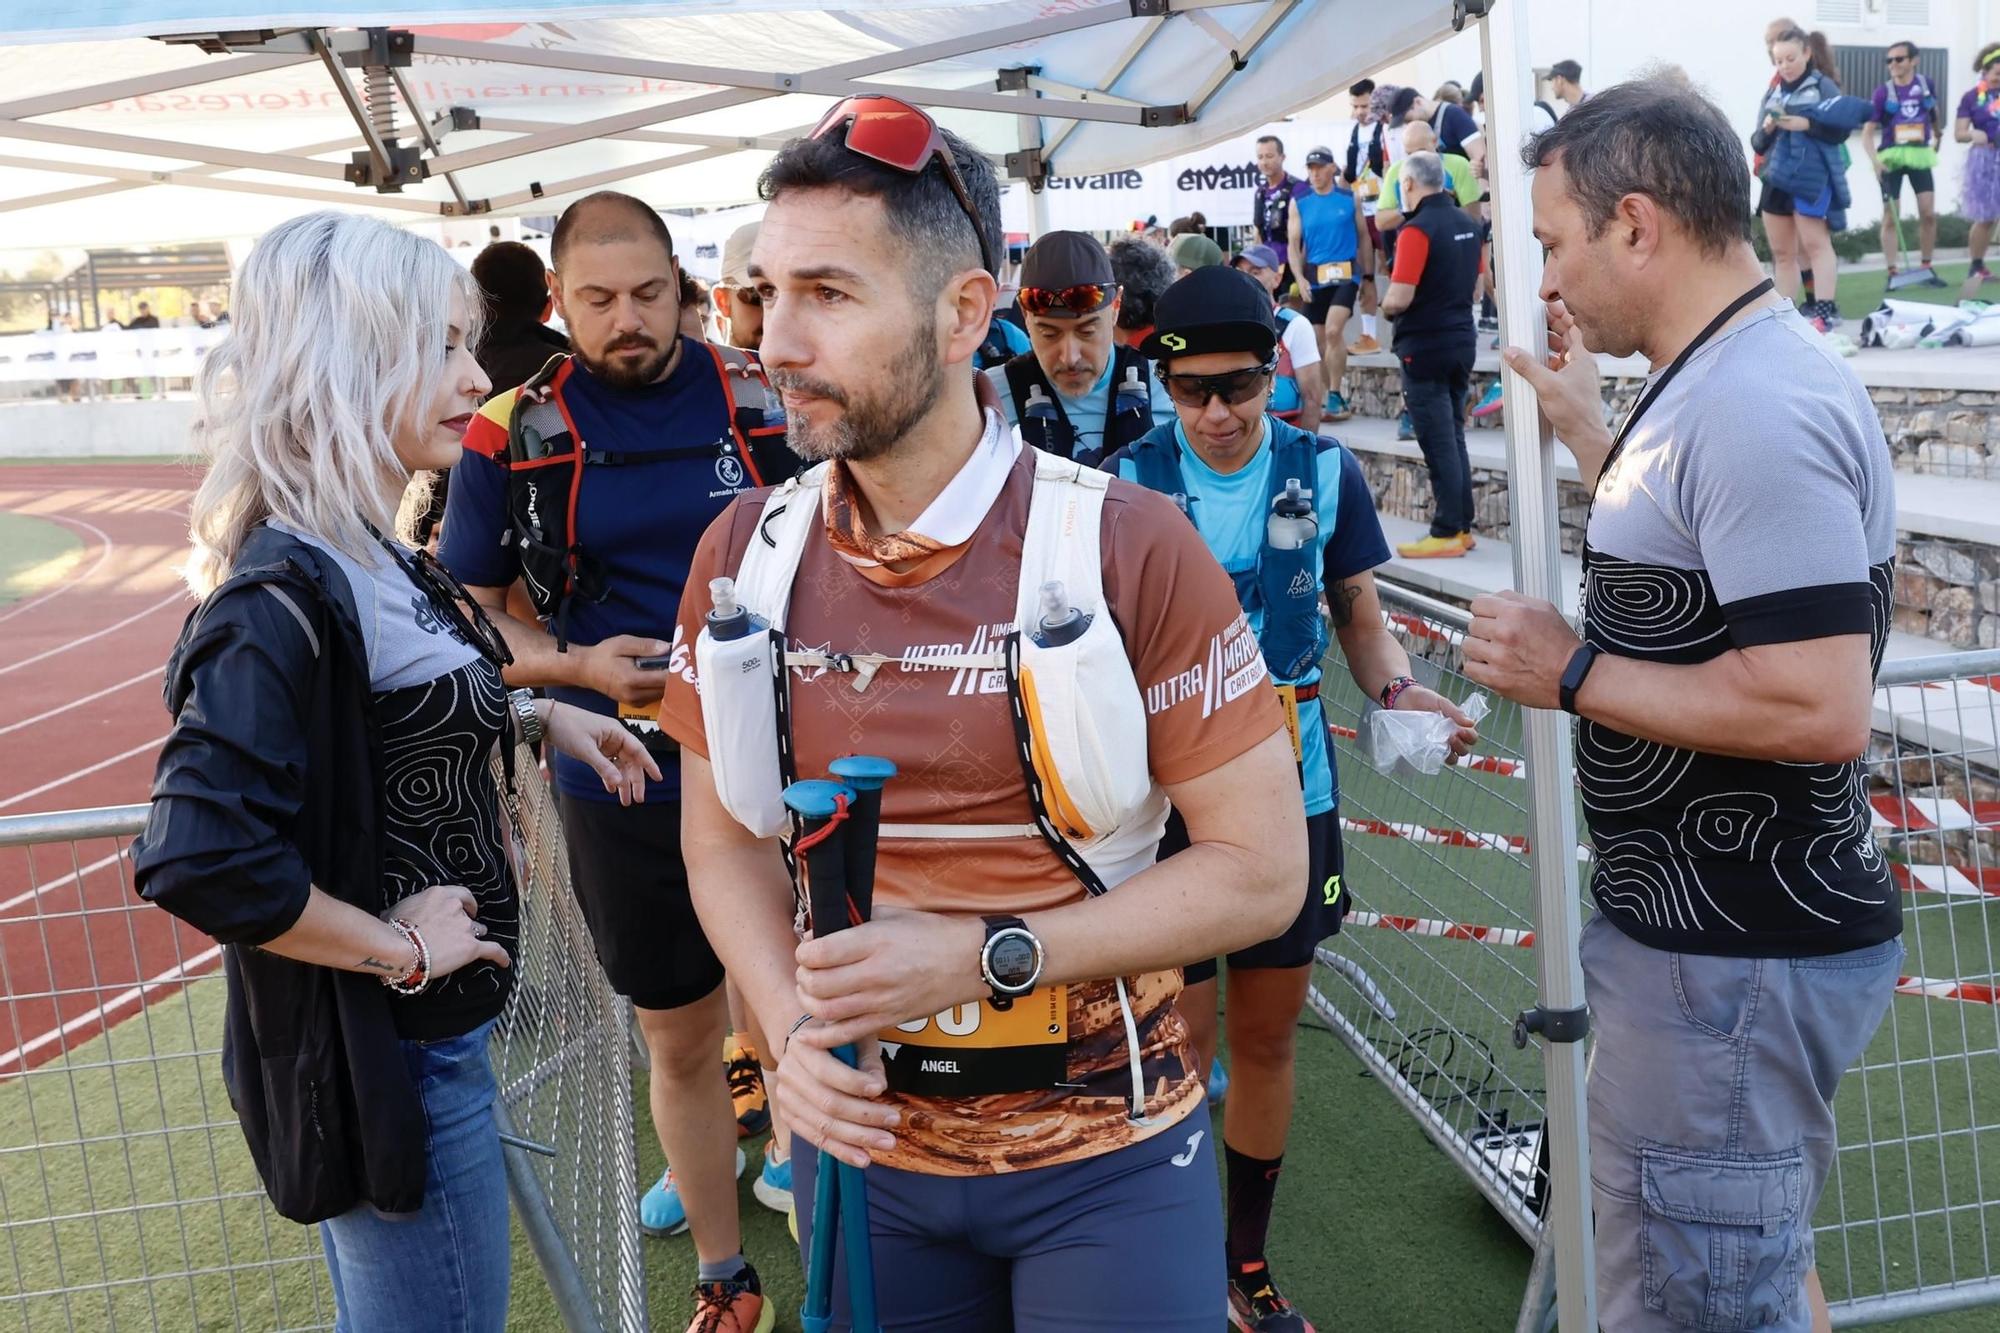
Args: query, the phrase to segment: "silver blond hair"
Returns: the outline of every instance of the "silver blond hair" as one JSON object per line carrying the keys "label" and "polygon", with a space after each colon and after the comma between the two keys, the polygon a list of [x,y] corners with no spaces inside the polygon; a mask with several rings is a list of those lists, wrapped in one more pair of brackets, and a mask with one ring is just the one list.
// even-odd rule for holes
{"label": "silver blond hair", "polygon": [[470,275],[436,243],[376,220],[330,210],[291,219],[268,232],[254,246],[234,284],[230,335],[207,353],[197,380],[200,408],[194,434],[208,468],[192,504],[187,582],[197,595],[205,595],[225,580],[252,527],[272,517],[366,562],[374,546],[367,527],[391,531],[399,493],[410,476],[392,446],[397,433],[427,412],[445,371],[451,297],[462,296],[468,322],[477,323],[482,303]]}

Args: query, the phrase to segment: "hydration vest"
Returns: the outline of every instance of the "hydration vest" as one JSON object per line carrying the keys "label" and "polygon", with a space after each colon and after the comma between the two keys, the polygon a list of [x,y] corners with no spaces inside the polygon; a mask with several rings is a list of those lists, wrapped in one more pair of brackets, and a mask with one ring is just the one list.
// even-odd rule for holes
{"label": "hydration vest", "polygon": [[[1108,611],[1102,586],[1101,519],[1110,475],[1046,453],[1037,452],[1013,630],[991,651],[922,655],[920,667],[1005,672],[1019,758],[1035,821],[1027,825],[887,824],[879,829],[883,838],[944,840],[1042,838],[1092,897],[1103,894],[1153,864],[1168,814],[1168,799],[1149,768],[1145,703],[1121,634]],[[848,673],[862,691],[879,671],[910,669],[904,656],[787,649],[785,625],[800,559],[813,529],[823,522],[822,490],[829,465],[819,464],[773,491],[735,577],[737,602],[771,628],[760,671],[717,667],[718,646],[705,627],[694,648],[702,712],[717,796],[730,815],[758,838],[797,833],[780,793],[796,776],[789,720],[792,667]],[[1042,584],[1062,581],[1073,607],[1091,617],[1081,635],[1050,647],[1037,642]],[[1130,1116],[1143,1120],[1146,1096],[1137,1031],[1124,979],[1114,986],[1124,1012],[1132,1077]]]}
{"label": "hydration vest", "polygon": [[[1325,541],[1317,540],[1291,550],[1272,547],[1267,537],[1254,562],[1244,569],[1229,569],[1240,604],[1247,614],[1261,608],[1264,620],[1258,639],[1268,668],[1279,685],[1291,685],[1316,673],[1330,639],[1319,609],[1322,587],[1319,559]],[[1129,450],[1138,483],[1169,496],[1200,527],[1180,466],[1181,447],[1174,426],[1153,431]],[[1317,486],[1317,457],[1324,442],[1295,426],[1266,418],[1270,435],[1269,498],[1275,502],[1291,479],[1309,489]]]}
{"label": "hydration vest", "polygon": [[[575,367],[569,354],[554,356],[508,401],[505,452],[492,455],[507,471],[509,519],[503,542],[516,548],[523,583],[537,614],[552,628],[560,651],[566,647],[569,612],[576,599],[600,603],[608,593],[608,570],[585,547],[577,530],[576,510],[584,466],[617,466],[714,455],[718,477],[731,486],[745,480],[759,487],[793,472],[797,462],[786,446],[783,409],[755,356],[740,349],[688,342],[682,355],[710,355],[729,411],[725,430],[715,440],[653,449],[615,452],[593,449],[579,437],[563,397],[563,387]],[[547,387],[547,401],[537,402],[533,396]]]}
{"label": "hydration vest", "polygon": [[1304,407],[1296,376],[1296,370],[1290,350],[1282,336],[1292,321],[1303,318],[1299,313],[1281,305],[1275,312],[1280,332],[1277,348],[1277,363],[1274,374],[1272,394],[1268,409],[1271,414],[1288,423],[1296,423]]}
{"label": "hydration vest", "polygon": [[1032,447],[1095,468],[1108,456],[1139,441],[1153,426],[1150,373],[1146,358],[1134,349],[1123,345],[1116,349],[1109,388],[1112,398],[1105,420],[1100,449],[1080,449],[1078,433],[1070,421],[1057,393],[1032,350],[1007,361],[1005,371],[1023,440]]}
{"label": "hydration vest", "polygon": [[995,314],[990,322],[986,338],[974,354],[974,368],[982,372],[1006,363],[1016,356],[1031,352],[1031,344],[1025,331],[1004,316]]}

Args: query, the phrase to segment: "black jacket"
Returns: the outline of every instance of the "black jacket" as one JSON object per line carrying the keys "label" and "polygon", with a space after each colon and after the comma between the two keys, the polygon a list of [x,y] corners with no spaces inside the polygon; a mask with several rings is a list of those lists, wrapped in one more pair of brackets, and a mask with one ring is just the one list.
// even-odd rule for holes
{"label": "black jacket", "polygon": [[298,1222],[322,1221],[365,1201],[391,1213],[420,1207],[425,1181],[425,1119],[395,1031],[388,992],[371,976],[294,962],[256,948],[294,926],[313,887],[363,907],[375,896],[383,868],[379,832],[381,749],[363,640],[346,576],[307,543],[265,525],[251,532],[229,578],[189,616],[167,668],[165,698],[175,723],[158,761],[148,824],[133,849],[138,892],[224,944],[228,993],[223,1050],[224,1079],[267,1193],[281,1214]]}
{"label": "black jacket", "polygon": [[1461,364],[1469,371],[1476,350],[1477,338],[1472,306],[1481,266],[1481,234],[1479,224],[1458,207],[1448,189],[1426,196],[1405,218],[1398,245],[1420,231],[1427,245],[1423,268],[1409,306],[1395,320],[1394,353],[1419,378],[1441,373],[1443,366]]}

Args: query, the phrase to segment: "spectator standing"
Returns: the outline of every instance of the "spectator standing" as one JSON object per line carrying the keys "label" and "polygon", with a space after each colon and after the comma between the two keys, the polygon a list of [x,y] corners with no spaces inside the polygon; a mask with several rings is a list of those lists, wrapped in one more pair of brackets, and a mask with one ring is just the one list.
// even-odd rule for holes
{"label": "spectator standing", "polygon": [[1116,239],[1107,247],[1113,278],[1119,289],[1120,301],[1113,337],[1117,345],[1136,347],[1153,330],[1155,303],[1176,278],[1175,265],[1163,248],[1137,235]]}
{"label": "spectator standing", "polygon": [[1427,122],[1435,133],[1441,152],[1465,157],[1477,167],[1483,162],[1485,143],[1482,131],[1469,112],[1456,103],[1426,98],[1408,89],[1411,99],[1406,119],[1419,119]]}
{"label": "spectator standing", "polygon": [[1232,260],[1232,266],[1247,273],[1272,296],[1279,335],[1274,350],[1276,364],[1266,410],[1281,420],[1294,424],[1315,435],[1324,416],[1325,383],[1318,333],[1301,312],[1274,303],[1281,286],[1282,261],[1274,249],[1261,243],[1248,246]]}
{"label": "spectator standing", "polygon": [[1955,140],[1970,145],[1962,190],[1962,207],[1972,224],[1969,239],[1971,264],[1961,297],[1972,300],[1984,283],[1994,279],[1984,260],[1996,223],[2000,223],[2000,43],[1990,43],[1980,51],[1977,63],[1980,80],[1962,96],[1955,121]]}
{"label": "spectator standing", "polygon": [[[1406,155],[1421,152],[1437,153],[1446,173],[1446,187],[1456,203],[1469,211],[1476,207],[1484,192],[1469,160],[1460,155],[1438,153],[1436,135],[1427,122],[1414,120],[1405,125],[1401,135]],[[1397,162],[1391,166],[1383,184],[1383,192],[1376,218],[1377,227],[1386,234],[1403,225],[1406,215],[1406,204],[1401,191],[1403,162]]]}
{"label": "spectator standing", "polygon": [[763,316],[761,297],[748,275],[750,257],[759,226],[752,221],[738,228],[727,238],[723,250],[721,271],[712,294],[720,339],[727,345],[750,351],[756,351],[761,343]]}
{"label": "spectator standing", "polygon": [[[1595,1038],[1587,1090],[1600,1323],[1621,1333],[1660,1333],[1700,1326],[1798,1333],[1830,1327],[1814,1263],[1812,1220],[1836,1149],[1832,1104],[1841,1075],[1863,1051],[1888,1008],[1902,962],[1900,896],[1871,834],[1863,767],[1875,677],[1888,631],[1895,546],[1894,470],[1878,416],[1858,378],[1765,279],[1750,243],[1745,160],[1728,120],[1680,77],[1666,76],[1603,90],[1528,147],[1553,358],[1507,350],[1595,495],[1587,527],[1582,641],[1555,607],[1510,592],[1476,599],[1464,649],[1468,677],[1523,705],[1577,714],[1576,775],[1597,859],[1580,956]],[[1648,358],[1650,385],[1615,436],[1605,427],[1594,353]]]}
{"label": "spectator standing", "polygon": [[[1864,131],[1861,140],[1883,192],[1881,234],[1889,291],[1917,285],[1946,287],[1933,266],[1937,227],[1933,170],[1937,164],[1943,112],[1934,86],[1917,67],[1918,48],[1908,40],[1893,43],[1884,58],[1888,76],[1873,93],[1871,131]],[[1920,267],[1900,273],[1900,198],[1906,178],[1912,187],[1919,217]]]}
{"label": "spectator standing", "polygon": [[1167,254],[1176,271],[1177,278],[1197,269],[1224,264],[1225,257],[1219,245],[1203,232],[1188,232],[1175,237],[1168,246]]}
{"label": "spectator standing", "polygon": [[1867,118],[1872,105],[1862,99],[1845,97],[1838,86],[1831,47],[1824,35],[1791,25],[1779,29],[1767,47],[1778,81],[1767,91],[1750,145],[1763,159],[1764,188],[1757,208],[1764,220],[1779,294],[1791,300],[1800,291],[1802,264],[1812,272],[1814,300],[1802,312],[1820,332],[1834,331],[1841,321],[1836,301],[1837,261],[1831,236],[1844,228],[1851,199],[1846,182],[1844,139]]}
{"label": "spectator standing", "polygon": [[1256,140],[1256,164],[1262,179],[1253,187],[1252,220],[1256,241],[1271,246],[1283,248],[1289,227],[1289,215],[1295,199],[1309,188],[1305,181],[1290,175],[1285,168],[1285,150],[1281,139],[1273,135],[1264,135]]}
{"label": "spectator standing", "polygon": [[1480,225],[1456,205],[1444,186],[1443,164],[1435,152],[1412,153],[1402,164],[1401,195],[1409,213],[1399,235],[1391,285],[1382,307],[1396,322],[1394,352],[1401,365],[1405,402],[1430,474],[1434,509],[1427,537],[1397,547],[1404,558],[1450,558],[1462,556],[1472,547],[1473,501],[1465,427],[1466,398],[1477,345],[1472,303],[1482,265]]}
{"label": "spectator standing", "polygon": [[1586,101],[1590,95],[1581,86],[1582,68],[1580,63],[1572,59],[1556,61],[1550,68],[1550,90],[1556,98],[1563,102],[1567,110],[1572,110]]}
{"label": "spectator standing", "polygon": [[133,330],[159,329],[160,325],[159,319],[152,311],[149,303],[141,301],[137,305],[137,313],[126,327]]}
{"label": "spectator standing", "polygon": [[497,241],[484,248],[470,266],[485,306],[485,329],[477,348],[478,359],[496,394],[518,387],[542,369],[552,358],[568,353],[569,339],[545,323],[553,307],[546,268],[539,253],[520,242]]}

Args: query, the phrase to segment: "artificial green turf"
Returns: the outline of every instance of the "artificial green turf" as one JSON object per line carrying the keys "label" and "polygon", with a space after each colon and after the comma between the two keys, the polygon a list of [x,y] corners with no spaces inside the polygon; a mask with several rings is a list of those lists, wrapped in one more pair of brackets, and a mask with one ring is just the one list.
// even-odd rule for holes
{"label": "artificial green turf", "polygon": [[53,562],[80,550],[82,543],[78,535],[59,524],[34,516],[0,512],[0,606],[45,591],[50,585],[46,578]]}
{"label": "artificial green turf", "polygon": [[[1875,269],[1866,271],[1839,272],[1835,299],[1844,319],[1860,319],[1878,307],[1886,292],[1887,270]],[[1960,288],[1967,275],[1969,264],[1961,262],[1935,265],[1936,272],[1948,285],[1942,288],[1918,286],[1904,288],[1893,293],[1894,299],[1954,306],[1960,298]],[[2000,287],[1989,283],[1977,298],[1984,300],[2000,299]]]}

